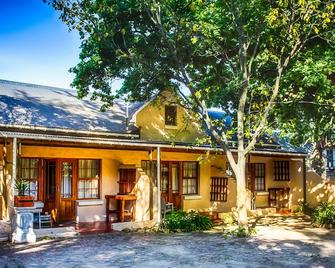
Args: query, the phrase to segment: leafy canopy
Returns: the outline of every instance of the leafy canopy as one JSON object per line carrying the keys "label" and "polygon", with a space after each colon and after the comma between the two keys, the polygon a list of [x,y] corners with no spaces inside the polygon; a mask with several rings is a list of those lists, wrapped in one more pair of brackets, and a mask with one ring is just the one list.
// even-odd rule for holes
{"label": "leafy canopy", "polygon": [[[334,88],[329,81],[329,76],[334,73],[334,1],[330,0],[229,0],[225,1],[213,0],[164,0],[160,1],[148,0],[75,0],[71,1],[57,0],[49,0],[55,9],[59,10],[61,19],[72,29],[78,30],[82,39],[80,61],[71,71],[76,74],[72,85],[77,88],[79,97],[85,97],[93,89],[92,98],[101,100],[104,104],[103,108],[108,108],[116,98],[126,96],[131,101],[148,99],[166,89],[175,92],[183,106],[194,113],[194,117],[203,123],[211,139],[228,149],[228,140],[236,131],[240,143],[247,151],[251,149],[264,131],[281,127],[290,133],[298,131],[318,137],[324,127],[331,131],[333,124],[334,102]],[[209,119],[207,111],[207,107],[217,107],[232,115],[233,121],[231,130],[226,129],[222,121]],[[123,79],[122,87],[116,91],[111,90],[111,82],[116,79]],[[295,140],[302,141],[303,134]],[[312,130],[306,131],[312,122]],[[317,126],[322,121],[322,128]]]}

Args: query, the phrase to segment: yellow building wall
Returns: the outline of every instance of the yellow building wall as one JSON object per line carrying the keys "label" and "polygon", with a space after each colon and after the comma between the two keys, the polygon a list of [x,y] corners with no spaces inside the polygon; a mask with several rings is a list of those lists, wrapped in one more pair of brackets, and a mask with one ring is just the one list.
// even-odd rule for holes
{"label": "yellow building wall", "polygon": [[[102,205],[84,206],[77,207],[77,217],[80,222],[97,221],[101,221],[105,220],[105,200],[104,196],[108,194],[116,194],[119,189],[118,182],[118,170],[121,165],[134,165],[141,168],[141,160],[149,160],[149,151],[143,151],[81,148],[70,148],[39,146],[22,146],[22,157],[57,158],[94,159],[102,159],[101,182],[101,195]],[[233,178],[228,178],[228,198],[227,202],[210,202],[210,185],[212,176],[225,176],[225,170],[227,169],[225,156],[221,155],[209,155],[197,153],[190,153],[170,152],[162,151],[161,158],[162,161],[199,161],[199,170],[200,174],[198,194],[190,196],[184,196],[183,207],[184,210],[212,211],[227,212],[231,211],[231,208],[236,206],[236,180]],[[250,162],[266,164],[266,189],[273,187],[288,187],[291,189],[290,202],[290,207],[297,205],[298,201],[302,200],[303,193],[302,188],[302,160],[296,159],[291,159],[290,164],[291,180],[288,182],[277,182],[273,180],[273,162],[274,158],[264,157],[252,157]],[[256,202],[258,207],[264,206],[268,206],[268,196],[265,191],[262,195],[258,196]],[[156,158],[156,151],[152,155],[154,161]]]}
{"label": "yellow building wall", "polygon": [[[265,163],[266,175],[266,179],[265,184],[266,190],[269,188],[290,188],[289,207],[293,209],[297,206],[299,202],[303,201],[303,160],[301,159],[276,158],[266,157],[252,156],[250,162],[253,163]],[[290,181],[274,181],[274,166],[273,161],[287,161],[288,159],[290,162]],[[268,192],[266,191],[264,192],[256,193],[256,207],[268,207]]]}
{"label": "yellow building wall", "polygon": [[4,202],[3,197],[4,199],[4,173],[3,166],[4,168],[3,153],[3,145],[0,145],[0,220],[3,219],[4,215]]}
{"label": "yellow building wall", "polygon": [[328,180],[323,178],[315,172],[312,170],[308,170],[307,173],[307,186],[307,203],[313,207],[317,206],[319,202],[334,202],[335,204],[335,180]]}
{"label": "yellow building wall", "polygon": [[135,117],[135,122],[136,126],[140,128],[141,139],[148,140],[158,141],[183,142],[195,142],[197,138],[202,137],[202,131],[200,126],[195,120],[191,120],[189,115],[186,113],[185,109],[180,106],[177,106],[177,126],[165,126],[165,104],[169,105],[175,103],[174,98],[171,94],[165,92],[164,95],[151,102],[142,109],[138,113]]}

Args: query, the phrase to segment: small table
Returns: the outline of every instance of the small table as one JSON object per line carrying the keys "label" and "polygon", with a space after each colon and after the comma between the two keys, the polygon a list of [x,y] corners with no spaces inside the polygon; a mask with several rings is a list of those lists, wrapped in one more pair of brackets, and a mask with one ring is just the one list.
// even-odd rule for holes
{"label": "small table", "polygon": [[[106,221],[108,222],[111,220],[110,219],[109,215],[112,213],[116,213],[121,222],[124,222],[124,219],[126,214],[130,215],[132,214],[132,220],[136,219],[135,218],[135,207],[134,205],[136,200],[136,196],[132,194],[126,195],[121,195],[118,194],[114,195],[105,195],[106,201]],[[119,209],[117,210],[110,210],[109,206],[110,204],[110,200],[116,200],[120,201],[119,206],[118,204]],[[133,204],[133,213],[129,213],[125,213],[125,202],[127,201],[131,201]]]}

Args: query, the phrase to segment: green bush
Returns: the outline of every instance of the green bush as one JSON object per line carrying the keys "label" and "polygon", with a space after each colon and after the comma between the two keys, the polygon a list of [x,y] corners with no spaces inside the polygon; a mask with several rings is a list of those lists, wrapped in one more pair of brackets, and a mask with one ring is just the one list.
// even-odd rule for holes
{"label": "green bush", "polygon": [[256,234],[256,229],[253,227],[248,227],[238,226],[236,229],[229,231],[225,234],[235,236],[239,238],[248,237]]}
{"label": "green bush", "polygon": [[327,202],[323,202],[319,204],[319,205],[314,211],[314,212],[312,215],[312,221],[321,226],[334,228],[335,226],[335,204],[333,203]]}
{"label": "green bush", "polygon": [[212,228],[213,224],[211,220],[206,216],[202,215],[194,211],[187,212],[180,210],[169,213],[166,215],[161,224],[161,229],[165,232],[188,232],[204,230],[208,230]]}

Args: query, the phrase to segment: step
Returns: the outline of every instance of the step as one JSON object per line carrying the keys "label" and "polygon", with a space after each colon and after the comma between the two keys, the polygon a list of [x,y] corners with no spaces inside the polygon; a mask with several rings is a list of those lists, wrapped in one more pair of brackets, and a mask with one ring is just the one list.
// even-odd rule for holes
{"label": "step", "polygon": [[0,234],[0,242],[5,242],[9,241],[9,236],[6,234]]}

